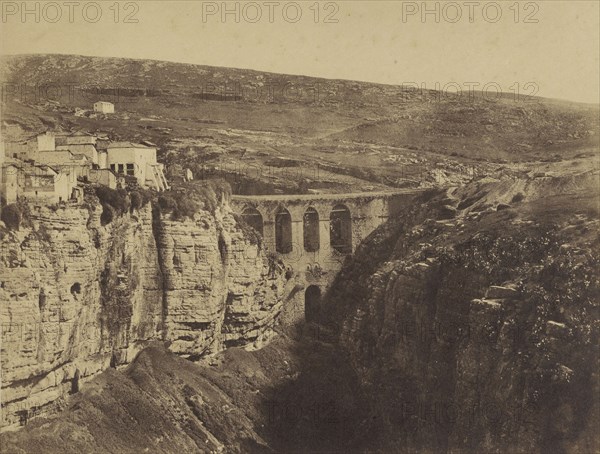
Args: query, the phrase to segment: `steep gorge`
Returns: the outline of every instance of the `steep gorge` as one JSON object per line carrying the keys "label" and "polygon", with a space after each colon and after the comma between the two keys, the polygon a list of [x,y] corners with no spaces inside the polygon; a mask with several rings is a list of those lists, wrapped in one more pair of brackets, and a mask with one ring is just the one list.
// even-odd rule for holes
{"label": "steep gorge", "polygon": [[[183,356],[195,356],[233,346],[195,365],[152,343],[126,368],[99,373],[71,398],[63,413],[38,419],[19,432],[5,434],[6,452],[138,452],[148,450],[155,452],[389,452],[576,453],[597,451],[598,399],[598,307],[600,283],[594,271],[598,269],[598,172],[586,172],[570,176],[495,180],[487,177],[455,190],[433,190],[422,194],[405,212],[373,232],[346,263],[325,298],[320,324],[303,325],[300,338],[281,333],[265,347],[250,352],[234,346],[270,334],[272,316],[280,310],[281,298],[267,292],[268,300],[261,304],[260,294],[284,287],[285,279],[278,273],[247,286],[248,276],[264,276],[268,261],[260,275],[246,268],[251,262],[237,258],[241,247],[247,247],[228,214],[207,215],[210,244],[217,246],[205,255],[196,236],[202,220],[155,222],[148,241],[159,245],[154,256],[160,272],[139,280],[147,293],[159,287],[158,305],[141,312],[149,327],[160,320],[157,330],[171,350]],[[220,264],[216,288],[229,290],[224,300],[202,292],[202,306],[190,305],[190,293],[202,291],[192,276],[207,275],[206,262]],[[143,339],[127,350],[128,326],[140,326],[140,317],[117,328],[110,353],[120,365],[129,362],[134,350],[148,345]],[[145,327],[138,336],[152,337]]]}
{"label": "steep gorge", "polygon": [[[404,217],[386,225],[361,245],[352,263],[341,272],[329,295],[329,323],[338,327],[341,346],[347,350],[366,395],[373,425],[369,447],[378,452],[543,452],[562,453],[595,452],[599,448],[595,432],[599,422],[598,305],[600,289],[598,278],[598,214],[593,195],[598,191],[597,172],[577,176],[509,181],[482,181],[454,191],[428,194]],[[449,205],[460,207],[461,215],[455,218],[447,215]]]}

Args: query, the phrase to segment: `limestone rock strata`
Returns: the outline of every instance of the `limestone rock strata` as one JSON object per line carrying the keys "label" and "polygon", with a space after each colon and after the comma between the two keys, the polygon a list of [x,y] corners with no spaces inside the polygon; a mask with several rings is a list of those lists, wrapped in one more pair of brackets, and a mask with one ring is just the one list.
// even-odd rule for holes
{"label": "limestone rock strata", "polygon": [[168,340],[173,352],[192,357],[200,357],[232,345],[258,346],[268,339],[280,308],[285,279],[280,271],[269,265],[262,248],[247,241],[226,203],[213,214],[204,211],[196,215],[194,220],[172,221],[153,212],[149,206],[114,219],[109,225],[101,226],[99,205],[93,211],[83,207],[32,208],[28,226],[7,233],[0,241],[1,404],[2,410],[1,427],[15,427],[31,417],[52,410],[64,396],[77,390],[81,383],[109,367],[128,364],[150,340]]}
{"label": "limestone rock strata", "polygon": [[[542,231],[525,229],[492,234],[481,229],[470,239],[456,235],[453,244],[448,239],[432,246],[435,237],[411,238],[409,228],[375,236],[361,246],[352,264],[346,268],[332,289],[331,305],[348,311],[345,316],[338,316],[341,343],[349,350],[351,359],[371,400],[374,421],[382,421],[381,436],[373,441],[381,452],[556,452],[590,452],[597,451],[596,433],[598,388],[597,361],[597,322],[594,317],[599,282],[588,272],[597,266],[597,260],[583,248],[561,246],[561,241],[571,244],[576,240],[567,236],[569,230],[553,230],[551,225]],[[412,249],[400,247],[408,242]],[[518,245],[509,250],[508,244]]]}

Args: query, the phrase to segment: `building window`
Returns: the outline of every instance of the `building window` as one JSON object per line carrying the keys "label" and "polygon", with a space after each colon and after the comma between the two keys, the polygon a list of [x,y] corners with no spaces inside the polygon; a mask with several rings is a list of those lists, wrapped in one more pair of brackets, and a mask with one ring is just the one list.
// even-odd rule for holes
{"label": "building window", "polygon": [[127,175],[129,175],[133,176],[134,174],[134,164],[129,163],[128,165],[127,163]]}
{"label": "building window", "polygon": [[116,171],[116,166],[115,164],[112,164],[111,163],[110,168],[113,172]]}
{"label": "building window", "polygon": [[118,164],[118,173],[123,174],[124,172],[124,164]]}

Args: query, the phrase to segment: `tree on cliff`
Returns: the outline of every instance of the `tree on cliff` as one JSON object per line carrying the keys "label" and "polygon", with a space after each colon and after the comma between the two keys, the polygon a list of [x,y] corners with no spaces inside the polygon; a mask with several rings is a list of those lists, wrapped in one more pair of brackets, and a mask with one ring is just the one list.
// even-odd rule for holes
{"label": "tree on cliff", "polygon": [[19,208],[16,204],[10,204],[3,208],[0,218],[10,230],[19,230],[20,225],[22,220],[22,214]]}

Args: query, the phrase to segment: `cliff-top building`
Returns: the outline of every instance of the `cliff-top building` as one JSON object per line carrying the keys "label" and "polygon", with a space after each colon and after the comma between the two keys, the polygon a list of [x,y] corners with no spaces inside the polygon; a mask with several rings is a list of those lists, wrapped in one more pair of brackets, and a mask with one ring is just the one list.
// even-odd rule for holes
{"label": "cliff-top building", "polygon": [[169,188],[168,184],[163,172],[163,164],[158,163],[156,157],[156,148],[149,146],[127,142],[115,142],[108,145],[106,152],[106,166],[118,175],[131,176],[136,177],[139,185],[149,187],[161,191],[165,190]]}
{"label": "cliff-top building", "polygon": [[59,171],[47,165],[34,165],[8,158],[2,165],[2,183],[0,187],[0,192],[7,204],[14,203],[20,199],[43,203],[54,203],[65,202],[75,197],[74,190],[77,183],[69,171]]}
{"label": "cliff-top building", "polygon": [[56,137],[56,150],[68,150],[75,154],[83,154],[94,164],[98,164],[98,153],[96,146],[97,138],[91,135],[83,134],[76,134],[62,137]]}
{"label": "cliff-top building", "polygon": [[30,138],[22,143],[6,143],[6,157],[2,152],[2,157],[0,177],[0,194],[6,203],[15,203],[19,198],[54,203],[70,200],[75,196],[75,189],[80,178],[114,188],[123,184],[126,177],[133,177],[140,186],[162,191],[167,190],[169,186],[163,172],[163,165],[157,162],[157,150],[155,145],[149,142],[138,144],[127,142],[119,142],[111,143],[86,134],[57,135],[47,132]]}

